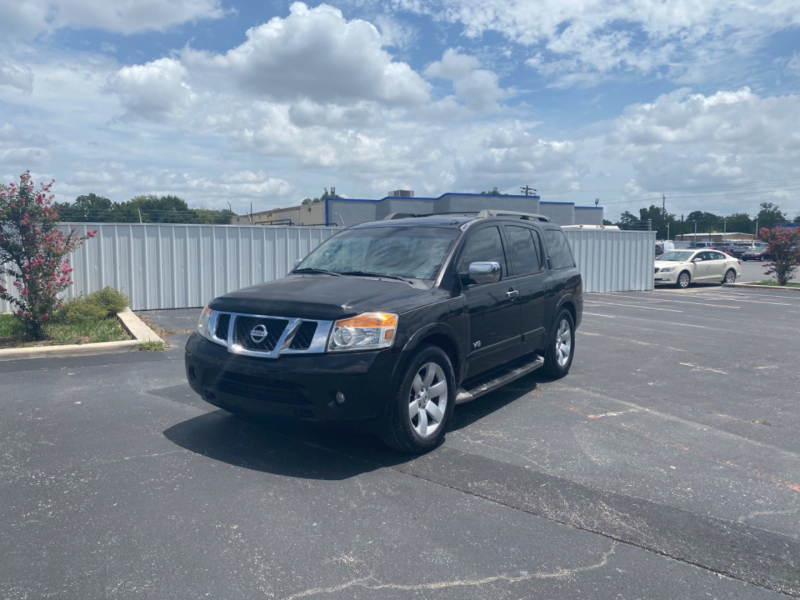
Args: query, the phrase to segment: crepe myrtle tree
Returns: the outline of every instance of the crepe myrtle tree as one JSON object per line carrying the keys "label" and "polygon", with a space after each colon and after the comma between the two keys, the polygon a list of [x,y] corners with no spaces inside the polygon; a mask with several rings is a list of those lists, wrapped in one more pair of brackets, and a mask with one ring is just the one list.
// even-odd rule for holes
{"label": "crepe myrtle tree", "polygon": [[759,232],[759,238],[769,244],[770,251],[774,258],[767,266],[766,275],[774,274],[780,285],[785,285],[794,277],[793,270],[800,262],[800,228],[779,227],[761,228]]}
{"label": "crepe myrtle tree", "polygon": [[[27,336],[37,340],[45,337],[44,326],[62,304],[57,296],[72,284],[70,263],[67,255],[77,249],[89,238],[93,237],[97,229],[80,236],[74,228],[68,233],[58,230],[59,218],[56,210],[52,205],[53,196],[49,193],[53,182],[42,184],[36,190],[29,171],[20,176],[18,183],[0,184],[0,298],[10,303]],[[15,295],[7,288],[9,277],[16,290]]]}

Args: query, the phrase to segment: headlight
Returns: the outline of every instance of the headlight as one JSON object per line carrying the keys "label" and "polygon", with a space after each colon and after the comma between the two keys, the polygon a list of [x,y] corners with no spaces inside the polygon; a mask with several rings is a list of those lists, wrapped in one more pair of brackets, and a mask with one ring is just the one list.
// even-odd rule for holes
{"label": "headlight", "polygon": [[660,270],[661,273],[667,273],[671,272],[675,270],[675,267],[665,267]]}
{"label": "headlight", "polygon": [[200,316],[196,330],[198,334],[207,339],[212,340],[212,333],[209,329],[209,322],[212,314],[212,310],[206,305],[202,311]]}
{"label": "headlight", "polygon": [[352,318],[341,320],[335,322],[328,346],[328,351],[371,350],[391,347],[395,338],[398,318],[396,314],[382,313],[365,313]]}

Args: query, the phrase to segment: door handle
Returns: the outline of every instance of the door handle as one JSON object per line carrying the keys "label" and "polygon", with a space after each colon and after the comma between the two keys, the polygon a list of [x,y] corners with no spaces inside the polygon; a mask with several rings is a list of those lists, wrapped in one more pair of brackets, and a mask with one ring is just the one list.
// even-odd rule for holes
{"label": "door handle", "polygon": [[512,299],[512,300],[519,296],[519,291],[512,289],[506,292],[506,294],[507,298]]}

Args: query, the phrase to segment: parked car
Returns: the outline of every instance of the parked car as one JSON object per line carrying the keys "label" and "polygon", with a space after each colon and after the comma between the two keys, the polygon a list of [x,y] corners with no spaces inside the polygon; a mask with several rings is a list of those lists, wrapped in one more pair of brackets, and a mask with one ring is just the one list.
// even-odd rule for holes
{"label": "parked car", "polygon": [[668,251],[676,249],[674,243],[670,241],[662,241],[660,242],[656,242],[655,247],[655,255],[656,257],[661,255]]}
{"label": "parked car", "polygon": [[770,250],[769,244],[758,244],[752,249],[747,251],[742,254],[742,260],[745,261],[754,260],[759,261],[772,260],[774,257]]}
{"label": "parked car", "polygon": [[735,244],[735,242],[731,241],[721,241],[715,243],[710,249],[718,250],[727,254],[731,254],[732,251]]}
{"label": "parked car", "polygon": [[424,452],[436,446],[443,437],[457,403],[466,402],[541,367],[551,377],[564,377],[571,368],[575,346],[575,333],[583,314],[582,280],[561,227],[538,215],[484,211],[474,215],[433,215],[366,223],[347,228],[321,244],[284,278],[214,298],[203,310],[197,328],[186,344],[185,365],[190,387],[209,403],[235,413],[259,413],[322,421],[350,421],[379,432],[390,446],[408,452]]}
{"label": "parked car", "polygon": [[746,252],[756,249],[756,244],[753,242],[737,242],[732,249],[730,254],[736,258],[742,258],[743,254]]}
{"label": "parked car", "polygon": [[740,261],[719,251],[711,250],[693,250],[677,250],[666,253],[656,259],[654,279],[656,284],[671,284],[684,289],[694,282],[707,282],[734,283],[741,274],[741,265]]}
{"label": "parked car", "polygon": [[692,248],[710,248],[714,246],[716,244],[713,242],[692,242],[689,247]]}

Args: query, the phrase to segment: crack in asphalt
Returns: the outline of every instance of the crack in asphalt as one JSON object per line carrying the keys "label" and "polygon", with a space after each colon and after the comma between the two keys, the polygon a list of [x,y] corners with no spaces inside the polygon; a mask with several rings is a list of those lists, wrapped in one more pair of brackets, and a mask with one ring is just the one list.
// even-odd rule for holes
{"label": "crack in asphalt", "polygon": [[[313,588],[295,593],[284,598],[287,600],[293,600],[314,595],[335,593],[357,586],[373,591],[386,590],[411,591],[434,590],[456,587],[479,586],[502,581],[511,584],[537,579],[564,578],[578,573],[596,570],[605,567],[608,563],[609,557],[614,554],[618,543],[614,542],[610,549],[602,553],[599,561],[590,565],[571,568],[562,568],[552,572],[546,571],[531,573],[522,570],[518,576],[503,574],[476,579],[468,579],[436,582],[420,584],[407,584],[381,583],[376,580],[373,575],[352,580],[339,585],[323,588]],[[374,585],[368,584],[370,580],[378,582]]]}

